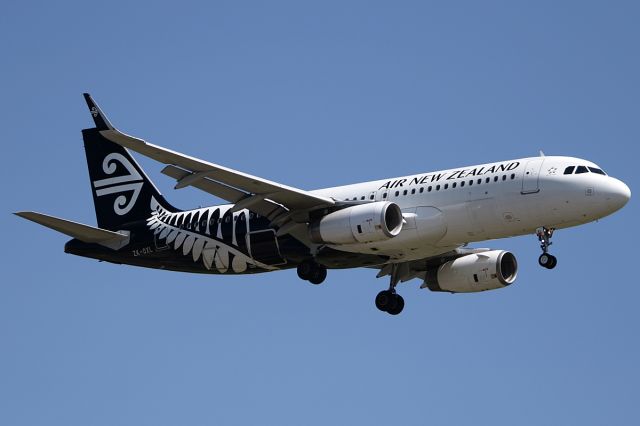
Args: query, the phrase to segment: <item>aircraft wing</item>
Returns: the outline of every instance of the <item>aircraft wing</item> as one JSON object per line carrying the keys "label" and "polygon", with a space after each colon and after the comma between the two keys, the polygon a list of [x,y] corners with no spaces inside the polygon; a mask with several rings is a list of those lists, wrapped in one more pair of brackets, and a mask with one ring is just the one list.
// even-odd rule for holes
{"label": "aircraft wing", "polygon": [[[392,284],[394,285],[400,282],[405,282],[417,278],[425,279],[425,274],[427,270],[437,267],[446,262],[469,254],[486,252],[492,250],[488,248],[474,248],[458,247],[458,248],[426,258],[398,263],[389,263],[382,265],[371,267],[380,270],[375,278],[379,278],[390,275]],[[427,284],[423,284],[420,288],[425,288]]]}
{"label": "aircraft wing", "polygon": [[336,202],[330,198],[318,196],[306,191],[278,183],[193,157],[149,143],[143,140],[121,132],[112,125],[87,92],[84,96],[97,128],[104,137],[117,144],[167,165],[161,172],[177,180],[176,189],[192,186],[235,204],[234,211],[249,208],[272,219],[299,211],[306,211],[333,206]]}

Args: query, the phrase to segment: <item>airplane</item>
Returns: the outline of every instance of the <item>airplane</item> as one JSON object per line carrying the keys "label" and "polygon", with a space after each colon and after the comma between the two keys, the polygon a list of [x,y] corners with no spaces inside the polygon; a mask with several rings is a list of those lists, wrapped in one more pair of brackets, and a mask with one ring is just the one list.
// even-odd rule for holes
{"label": "airplane", "polygon": [[[397,284],[418,278],[430,291],[455,293],[476,292],[507,287],[515,281],[518,271],[517,259],[510,251],[469,247],[471,243],[535,233],[542,251],[538,261],[541,266],[553,270],[558,260],[549,251],[554,231],[595,221],[622,208],[630,200],[630,190],[625,183],[608,175],[595,163],[575,157],[547,156],[531,157],[308,191],[288,186],[170,150],[124,133],[115,128],[89,94],[83,94],[96,127],[82,130],[98,227],[91,226],[31,211],[16,212],[19,216],[72,237],[64,246],[65,253],[116,263],[181,272],[234,275],[269,272],[296,268],[298,277],[315,285],[324,282],[328,269],[367,268],[378,270],[377,277],[389,277],[389,287],[376,295],[375,304],[379,310],[395,316],[404,309],[404,299],[396,291]],[[229,203],[182,211],[167,201],[131,155],[130,150],[166,165],[162,173],[176,180],[175,189],[195,187]]]}

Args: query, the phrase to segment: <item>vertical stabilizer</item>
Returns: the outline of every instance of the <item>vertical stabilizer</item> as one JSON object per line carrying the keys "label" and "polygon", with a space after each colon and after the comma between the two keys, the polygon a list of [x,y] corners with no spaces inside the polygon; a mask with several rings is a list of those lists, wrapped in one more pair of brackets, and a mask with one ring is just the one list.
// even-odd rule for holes
{"label": "vertical stabilizer", "polygon": [[97,128],[91,128],[82,131],[98,226],[103,229],[116,230],[125,224],[145,219],[149,217],[158,204],[168,211],[178,211],[167,202],[141,168],[126,149],[108,140],[102,136]]}

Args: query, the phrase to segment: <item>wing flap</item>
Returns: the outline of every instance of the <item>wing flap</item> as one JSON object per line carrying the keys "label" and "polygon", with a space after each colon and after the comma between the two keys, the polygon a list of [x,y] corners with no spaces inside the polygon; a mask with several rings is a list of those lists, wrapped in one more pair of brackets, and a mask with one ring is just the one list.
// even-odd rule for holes
{"label": "wing flap", "polygon": [[[251,194],[242,191],[206,178],[196,180],[188,185],[202,190],[230,202],[235,203]],[[172,165],[168,165],[162,171],[162,173],[180,182],[189,177],[194,175],[194,173]]]}

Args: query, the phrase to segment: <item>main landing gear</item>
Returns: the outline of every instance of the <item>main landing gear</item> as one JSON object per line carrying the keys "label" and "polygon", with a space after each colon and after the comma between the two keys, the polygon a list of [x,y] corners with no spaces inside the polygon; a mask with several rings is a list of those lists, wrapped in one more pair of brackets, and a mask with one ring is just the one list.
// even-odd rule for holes
{"label": "main landing gear", "polygon": [[390,289],[381,291],[375,298],[375,306],[381,311],[389,313],[391,315],[397,315],[402,312],[404,305],[404,299],[400,295],[396,293],[396,286],[400,280],[402,264],[391,264],[391,276],[389,288]]}
{"label": "main landing gear", "polygon": [[297,268],[297,272],[299,277],[304,280],[308,281],[313,284],[317,285],[322,283],[326,279],[327,275],[327,268],[311,260],[307,260],[299,264]]}
{"label": "main landing gear", "polygon": [[539,265],[548,269],[553,269],[557,264],[557,258],[549,253],[548,252],[549,246],[552,244],[550,240],[554,232],[554,228],[541,227],[536,230],[536,234],[541,244],[541,248],[543,252],[538,259]]}

